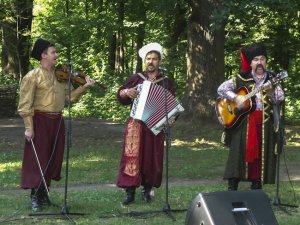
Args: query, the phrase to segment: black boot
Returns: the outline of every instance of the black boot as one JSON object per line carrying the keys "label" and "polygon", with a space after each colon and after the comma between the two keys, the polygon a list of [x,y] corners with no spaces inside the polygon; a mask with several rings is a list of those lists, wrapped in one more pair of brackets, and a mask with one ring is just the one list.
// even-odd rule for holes
{"label": "black boot", "polygon": [[133,202],[134,202],[135,198],[135,189],[137,188],[133,187],[128,187],[130,188],[126,188],[126,196],[123,201],[123,205],[127,205]]}
{"label": "black boot", "polygon": [[150,194],[152,187],[150,186],[144,186],[142,190],[142,198],[145,202],[149,202],[151,200],[151,196]]}
{"label": "black boot", "polygon": [[258,189],[262,189],[262,183],[260,179],[256,179],[258,180],[252,180],[251,190],[252,189],[253,190]]}
{"label": "black boot", "polygon": [[238,188],[238,186],[240,179],[236,178],[229,178],[228,181],[228,191],[236,191]]}
{"label": "black boot", "polygon": [[37,211],[41,210],[41,206],[39,202],[39,200],[40,190],[36,188],[32,188],[31,191],[31,201],[32,211],[36,212]]}
{"label": "black boot", "polygon": [[[41,187],[40,197],[39,198],[39,202],[41,206],[50,206],[51,204],[50,199],[49,201],[49,197],[47,191],[43,186],[43,188]],[[49,192],[49,189],[48,190]]]}

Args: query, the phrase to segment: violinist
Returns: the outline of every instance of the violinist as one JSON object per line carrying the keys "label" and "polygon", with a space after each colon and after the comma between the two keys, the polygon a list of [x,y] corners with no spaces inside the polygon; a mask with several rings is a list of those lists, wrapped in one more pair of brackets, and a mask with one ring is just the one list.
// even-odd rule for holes
{"label": "violinist", "polygon": [[57,62],[58,56],[55,45],[46,40],[38,39],[34,45],[30,56],[40,62],[39,67],[28,72],[22,80],[20,88],[20,95],[18,108],[18,112],[24,121],[25,129],[25,141],[22,168],[21,181],[21,188],[26,189],[31,189],[31,205],[33,211],[40,211],[42,207],[51,205],[48,194],[49,187],[52,180],[60,181],[61,175],[61,170],[63,159],[65,140],[65,132],[64,121],[62,113],[66,102],[75,102],[96,82],[87,76],[85,78],[85,84],[73,89],[69,92],[68,80],[58,81],[55,75],[55,67]]}

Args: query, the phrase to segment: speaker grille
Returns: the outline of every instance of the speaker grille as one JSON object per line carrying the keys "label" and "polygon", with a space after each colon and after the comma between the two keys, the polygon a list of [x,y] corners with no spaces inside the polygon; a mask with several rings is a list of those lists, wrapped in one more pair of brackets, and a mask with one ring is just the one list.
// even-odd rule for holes
{"label": "speaker grille", "polygon": [[251,190],[247,191],[231,191],[221,192],[201,193],[200,192],[192,202],[187,212],[186,219],[186,225],[278,225],[278,223],[271,208],[267,195],[261,190]]}

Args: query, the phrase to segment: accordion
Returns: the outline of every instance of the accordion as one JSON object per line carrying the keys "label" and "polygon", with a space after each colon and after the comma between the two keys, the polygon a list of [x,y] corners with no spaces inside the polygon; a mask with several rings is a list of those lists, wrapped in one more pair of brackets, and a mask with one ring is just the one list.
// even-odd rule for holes
{"label": "accordion", "polygon": [[132,118],[143,121],[150,130],[156,135],[163,129],[166,122],[166,117],[169,119],[174,118],[184,111],[184,108],[180,104],[176,98],[166,89],[159,85],[153,83],[149,81],[144,81],[143,83],[138,85],[137,88],[138,94],[133,103],[130,115]]}

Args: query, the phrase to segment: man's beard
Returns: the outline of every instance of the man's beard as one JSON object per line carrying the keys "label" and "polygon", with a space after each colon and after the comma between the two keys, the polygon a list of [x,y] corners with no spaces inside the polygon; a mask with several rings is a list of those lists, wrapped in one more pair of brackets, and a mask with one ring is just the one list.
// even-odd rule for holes
{"label": "man's beard", "polygon": [[260,67],[263,71],[264,73],[265,71],[265,69],[263,65],[261,64],[259,64],[256,66],[255,73],[257,73],[257,71]]}
{"label": "man's beard", "polygon": [[[147,68],[146,68],[148,72],[152,72],[155,71],[155,68],[153,64],[151,64],[147,65]],[[152,68],[153,69],[149,69],[150,65]]]}

